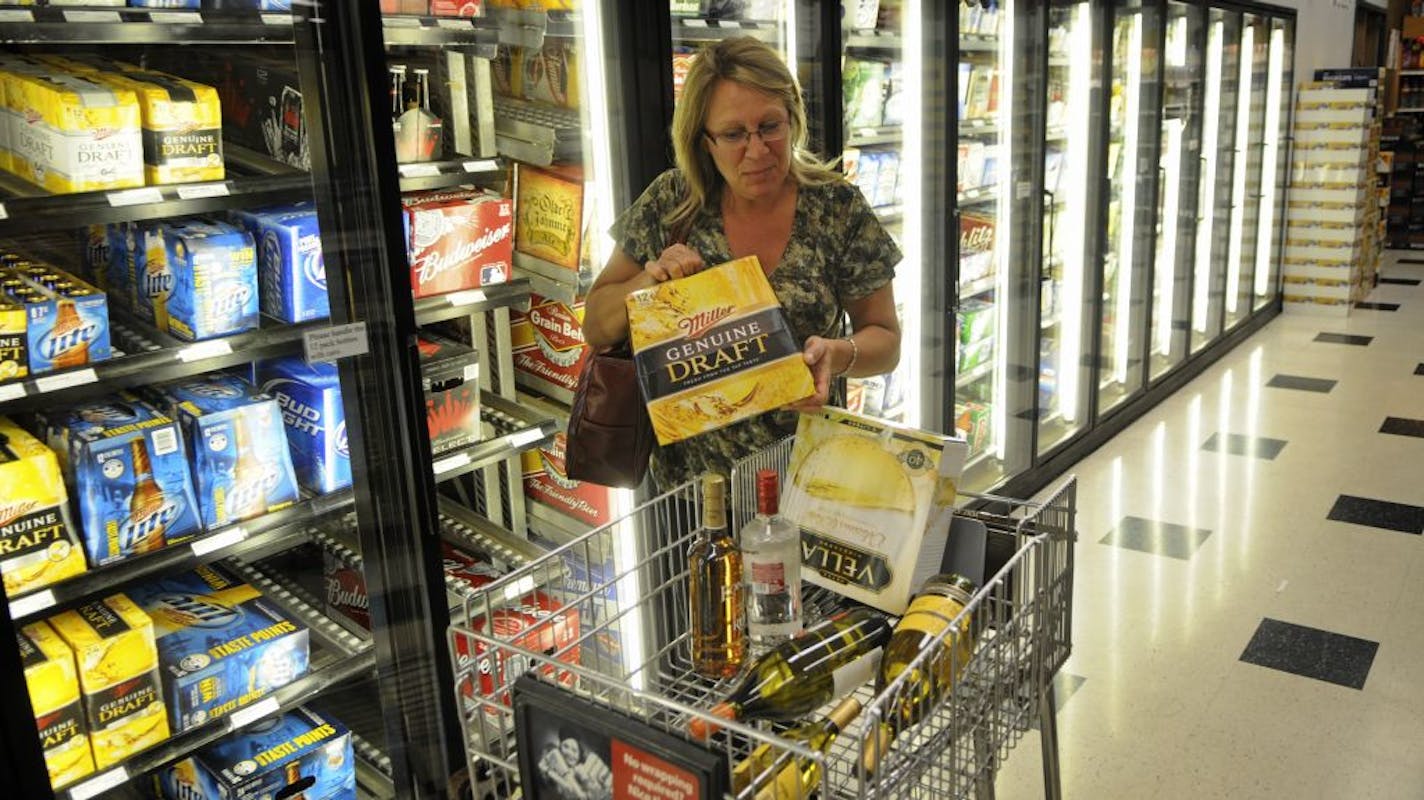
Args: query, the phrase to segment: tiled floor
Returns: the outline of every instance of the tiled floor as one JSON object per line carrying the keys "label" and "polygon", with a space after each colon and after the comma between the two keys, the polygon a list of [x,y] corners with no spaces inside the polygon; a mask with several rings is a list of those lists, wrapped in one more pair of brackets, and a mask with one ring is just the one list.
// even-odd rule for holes
{"label": "tiled floor", "polygon": [[[1073,469],[1079,480],[1073,652],[1058,686],[1075,689],[1057,715],[1064,798],[1122,798],[1424,798],[1424,535],[1424,500],[1424,269],[1424,265],[1386,262],[1384,282],[1367,300],[1400,306],[1396,312],[1357,309],[1346,320],[1283,315]],[[1011,753],[996,782],[999,799],[1044,797],[1038,735],[1031,731]]]}

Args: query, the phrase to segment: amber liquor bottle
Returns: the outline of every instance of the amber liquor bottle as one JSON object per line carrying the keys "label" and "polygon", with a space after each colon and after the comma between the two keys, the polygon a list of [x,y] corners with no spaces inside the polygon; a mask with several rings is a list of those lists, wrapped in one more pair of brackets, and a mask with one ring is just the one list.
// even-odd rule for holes
{"label": "amber liquor bottle", "polygon": [[729,529],[726,514],[726,478],[717,474],[706,474],[702,481],[703,503],[703,524],[688,553],[690,594],[690,638],[693,667],[700,675],[716,678],[732,677],[738,673],[746,657],[745,605],[742,554]]}

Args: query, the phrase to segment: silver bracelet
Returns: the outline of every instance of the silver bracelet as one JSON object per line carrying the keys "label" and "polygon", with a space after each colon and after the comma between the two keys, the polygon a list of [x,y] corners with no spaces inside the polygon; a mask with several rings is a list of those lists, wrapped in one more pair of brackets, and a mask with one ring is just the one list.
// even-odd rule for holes
{"label": "silver bracelet", "polygon": [[852,335],[841,337],[852,345],[852,355],[850,360],[845,367],[845,368],[836,374],[837,377],[846,375],[853,367],[858,359],[859,353],[858,346]]}

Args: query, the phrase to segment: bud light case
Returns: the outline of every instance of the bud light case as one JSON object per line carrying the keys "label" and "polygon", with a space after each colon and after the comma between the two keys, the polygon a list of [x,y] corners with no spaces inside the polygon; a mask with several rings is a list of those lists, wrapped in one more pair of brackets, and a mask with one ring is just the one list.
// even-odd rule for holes
{"label": "bud light case", "polygon": [[164,800],[247,800],[251,798],[304,798],[308,800],[356,800],[356,780],[350,732],[341,722],[305,706],[256,723],[234,735],[225,737],[161,771],[157,778]]}
{"label": "bud light case", "polygon": [[91,568],[188,540],[200,531],[197,508],[179,426],[170,418],[127,392],[105,400],[38,415],[52,449],[61,454],[61,465],[72,496],[77,500],[86,555]]}
{"label": "bud light case", "polygon": [[299,357],[290,357],[269,361],[259,362],[256,369],[256,381],[262,392],[275,398],[280,405],[287,432],[287,439],[298,481],[303,487],[318,493],[330,493],[350,486],[352,481],[350,457],[337,367],[328,363],[308,364]]}
{"label": "bud light case", "polygon": [[55,290],[28,275],[12,270],[0,270],[0,278],[21,281],[25,288],[32,290],[24,301],[26,341],[30,373],[35,374],[77,367],[108,359],[111,355],[110,331],[107,299],[102,292],[69,273],[46,265],[45,269],[71,285],[61,290]]}
{"label": "bud light case", "polygon": [[173,291],[167,302],[168,332],[182,340],[193,341],[229,335],[256,328],[259,324],[259,297],[255,252],[252,238],[247,232],[226,223],[206,221],[184,221],[167,224],[163,231],[168,269],[173,273]]}
{"label": "bud light case", "polygon": [[299,492],[278,403],[235,375],[212,373],[158,387],[155,399],[161,409],[179,422],[185,435],[202,522],[208,529],[241,521],[285,508],[299,500]]}
{"label": "bud light case", "polygon": [[248,706],[309,672],[309,631],[266,596],[218,565],[203,565],[190,572],[167,576],[130,590],[128,594],[153,620],[165,695],[173,731],[180,732]]}
{"label": "bud light case", "polygon": [[316,213],[310,202],[290,206],[232,213],[234,221],[243,226],[252,237],[257,248],[261,309],[264,314],[291,323],[327,318],[330,314],[325,268]]}

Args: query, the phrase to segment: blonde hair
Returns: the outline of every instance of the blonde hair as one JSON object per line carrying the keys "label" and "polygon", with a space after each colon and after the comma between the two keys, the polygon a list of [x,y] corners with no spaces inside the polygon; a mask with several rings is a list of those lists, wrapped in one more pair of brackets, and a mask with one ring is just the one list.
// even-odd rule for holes
{"label": "blonde hair", "polygon": [[842,180],[842,176],[809,150],[806,112],[797,83],[779,54],[766,44],[747,35],[722,40],[701,49],[692,62],[673,116],[671,131],[676,165],[686,180],[688,194],[662,221],[672,229],[685,225],[704,205],[718,196],[724,183],[711,155],[703,144],[709,101],[718,81],[729,80],[780,99],[788,112],[791,153],[790,175],[801,185],[822,185]]}

